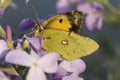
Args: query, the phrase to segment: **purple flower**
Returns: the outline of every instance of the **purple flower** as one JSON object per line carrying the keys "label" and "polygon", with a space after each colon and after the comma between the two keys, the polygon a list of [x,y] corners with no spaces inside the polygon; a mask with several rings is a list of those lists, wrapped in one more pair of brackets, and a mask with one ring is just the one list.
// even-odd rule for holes
{"label": "purple flower", "polygon": [[62,13],[70,11],[70,5],[69,0],[58,0],[56,4],[56,9],[58,13]]}
{"label": "purple flower", "polygon": [[58,0],[56,4],[56,9],[58,13],[60,13],[69,12],[71,9],[71,4],[76,4],[80,2],[82,0]]}
{"label": "purple flower", "polygon": [[91,4],[90,4],[86,2],[82,2],[77,5],[77,10],[81,11],[86,14],[87,14],[86,19],[85,17],[85,22],[87,27],[91,32],[94,28],[98,28],[96,29],[101,30],[102,26],[102,23],[103,19],[102,15],[100,11],[104,10],[103,9],[103,6],[100,4],[96,2],[94,2]]}
{"label": "purple flower", "polygon": [[28,41],[30,43],[30,47],[32,47],[36,53],[40,54],[45,53],[47,53],[40,47],[42,46],[42,42],[43,38],[28,37],[26,35],[25,37]]}
{"label": "purple flower", "polygon": [[47,80],[44,72],[49,73],[55,73],[57,71],[58,67],[58,65],[57,60],[58,60],[60,56],[56,53],[50,53],[43,56],[41,56],[32,51],[32,52],[33,53],[29,54],[24,51],[20,50],[13,50],[9,52],[6,57],[6,61],[9,63],[16,64],[23,66],[30,67],[29,72],[28,70],[27,79],[25,80]]}
{"label": "purple flower", "polygon": [[25,3],[28,4],[29,0],[25,0]]}
{"label": "purple flower", "polygon": [[1,9],[0,10],[0,15],[1,17],[4,13],[5,8]]}
{"label": "purple flower", "polygon": [[88,14],[86,13],[90,12],[91,8],[91,4],[86,2],[86,1],[83,0],[79,2],[76,6],[77,10],[83,12],[84,14]]}
{"label": "purple flower", "polygon": [[0,45],[3,45],[1,46],[0,47],[0,62],[3,61],[4,58],[6,54],[9,49],[6,42],[4,40],[0,40]]}
{"label": "purple flower", "polygon": [[19,25],[20,32],[21,31],[25,31],[29,29],[34,27],[35,25],[35,21],[31,19],[27,18],[27,19],[22,20]]}
{"label": "purple flower", "polygon": [[58,70],[53,76],[53,80],[84,80],[82,78],[78,76],[80,73],[84,72],[84,71],[86,67],[86,66],[83,60],[79,59],[75,59],[77,60],[69,61],[65,61],[67,60],[62,61],[59,65],[59,69]]}

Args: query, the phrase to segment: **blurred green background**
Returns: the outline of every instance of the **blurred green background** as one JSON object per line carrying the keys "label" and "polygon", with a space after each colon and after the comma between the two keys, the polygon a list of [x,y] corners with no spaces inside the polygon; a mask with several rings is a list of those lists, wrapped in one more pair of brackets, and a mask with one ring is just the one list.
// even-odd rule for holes
{"label": "blurred green background", "polygon": [[[120,80],[120,44],[120,23],[109,23],[103,22],[103,27],[101,31],[95,30],[91,32],[86,27],[84,23],[83,26],[81,30],[80,34],[87,36],[97,41],[100,46],[99,50],[97,51],[93,54],[89,56],[82,58],[85,62],[87,66],[86,69],[86,71],[80,75],[85,79],[83,80]],[[35,6],[37,11],[39,15],[39,18],[43,18],[49,14],[52,13],[56,13],[55,8],[56,0],[30,0],[30,1],[27,6],[24,1],[25,0],[12,0],[17,4],[18,8],[17,9],[13,9],[10,7],[9,7],[5,10],[5,14],[0,18],[0,24],[5,27],[7,24],[11,26],[13,31],[13,38],[14,40],[18,38],[19,37],[23,36],[24,33],[28,33],[26,32],[23,33],[19,31],[18,26],[19,22],[25,18],[30,18],[36,20],[36,17],[32,9],[32,5],[34,5]],[[120,0],[109,0],[114,6],[119,5],[120,5]]]}

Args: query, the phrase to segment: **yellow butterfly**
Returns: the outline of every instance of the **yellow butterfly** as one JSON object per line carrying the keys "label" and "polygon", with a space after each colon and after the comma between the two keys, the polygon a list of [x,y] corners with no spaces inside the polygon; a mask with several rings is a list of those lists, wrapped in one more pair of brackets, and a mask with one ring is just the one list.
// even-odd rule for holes
{"label": "yellow butterfly", "polygon": [[34,30],[34,36],[37,37],[42,37],[43,39],[42,44],[42,48],[48,52],[55,52],[59,53],[62,57],[63,58],[67,60],[72,60],[83,57],[84,56],[90,55],[91,54],[99,48],[99,45],[93,40],[87,37],[82,36],[77,34],[80,30],[81,27],[80,27],[82,23],[83,16],[81,12],[77,11],[70,11],[72,12],[61,13],[63,14],[58,14],[49,18],[42,23],[40,24],[36,24],[36,26]]}

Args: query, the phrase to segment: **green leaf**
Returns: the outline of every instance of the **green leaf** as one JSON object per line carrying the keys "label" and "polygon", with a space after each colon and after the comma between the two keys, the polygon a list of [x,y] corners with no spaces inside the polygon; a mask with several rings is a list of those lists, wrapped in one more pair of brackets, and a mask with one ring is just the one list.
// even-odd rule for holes
{"label": "green leaf", "polygon": [[0,36],[5,39],[6,39],[6,33],[0,24]]}

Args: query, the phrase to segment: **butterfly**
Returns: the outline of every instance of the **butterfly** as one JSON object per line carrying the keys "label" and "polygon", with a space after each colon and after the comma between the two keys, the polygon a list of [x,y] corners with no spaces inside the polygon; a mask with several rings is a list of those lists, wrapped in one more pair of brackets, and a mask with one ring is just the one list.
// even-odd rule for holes
{"label": "butterfly", "polygon": [[83,18],[83,14],[81,12],[77,11],[71,11],[69,12],[61,13],[50,17],[41,23],[36,22],[34,25],[35,25],[33,32],[34,32],[33,36],[36,37],[41,37],[43,38],[42,43],[42,49],[43,49],[48,52],[56,52],[60,54],[62,58],[68,60],[72,60],[86,56],[91,54],[96,51],[99,47],[99,45],[93,40],[87,37],[82,36],[77,33],[81,30],[80,29],[82,24]]}

